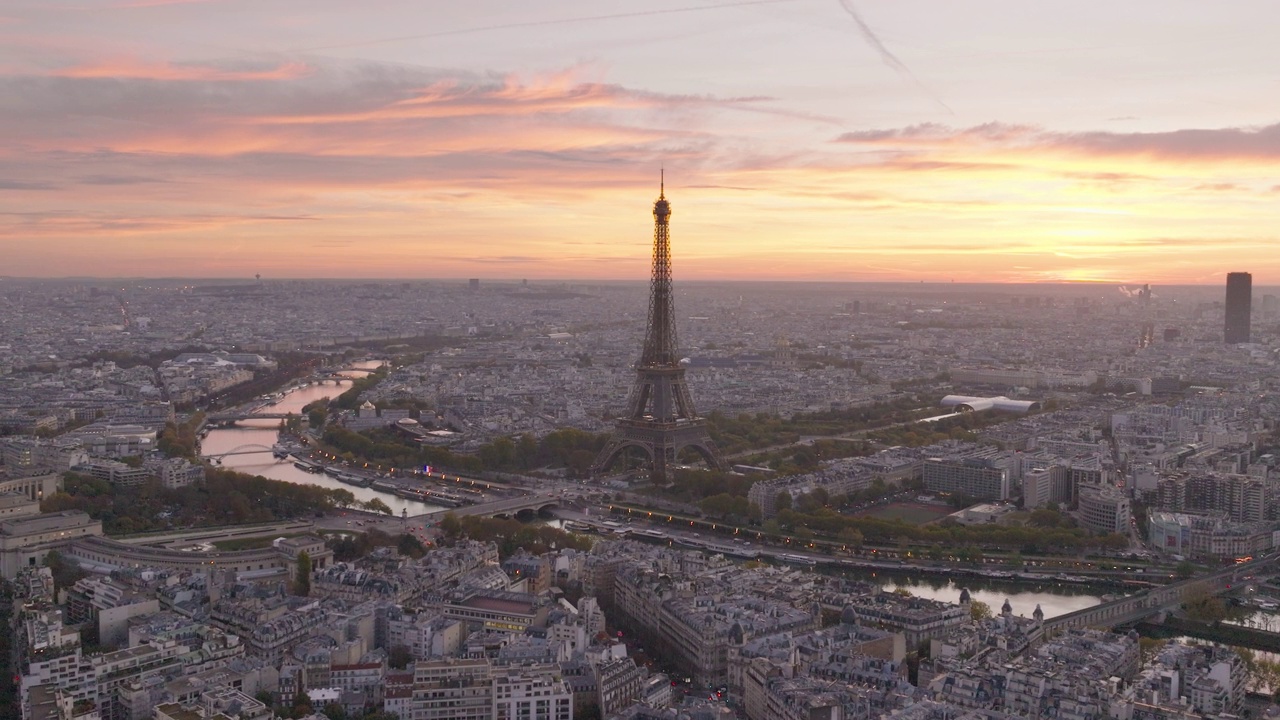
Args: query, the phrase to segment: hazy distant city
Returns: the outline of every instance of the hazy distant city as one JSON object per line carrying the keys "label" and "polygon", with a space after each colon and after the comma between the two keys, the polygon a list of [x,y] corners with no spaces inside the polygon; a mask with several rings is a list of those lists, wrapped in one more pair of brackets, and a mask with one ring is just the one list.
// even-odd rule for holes
{"label": "hazy distant city", "polygon": [[10,0],[0,4],[0,720],[1280,720],[1280,122],[1275,114],[1280,3],[785,0],[236,2],[221,0]]}
{"label": "hazy distant city", "polygon": [[[673,297],[679,360],[668,370],[645,369],[655,321],[650,284],[525,281],[0,280],[1,561],[8,588],[15,717],[99,720],[304,717],[397,718],[1174,718],[1259,716],[1269,708],[1280,588],[1270,583],[1280,529],[1276,492],[1278,303],[1269,288],[1225,286],[680,283]],[[664,424],[630,404],[660,370],[685,379],[697,412]],[[654,467],[651,449],[683,428],[701,427],[717,462],[673,448],[669,468]],[[602,456],[640,427],[651,432],[606,468]]]}

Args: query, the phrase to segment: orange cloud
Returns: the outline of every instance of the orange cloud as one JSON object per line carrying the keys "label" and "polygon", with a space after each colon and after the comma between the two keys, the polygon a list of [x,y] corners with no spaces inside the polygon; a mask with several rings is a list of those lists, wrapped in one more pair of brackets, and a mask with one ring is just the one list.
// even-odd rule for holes
{"label": "orange cloud", "polygon": [[[278,275],[455,275],[644,278],[652,218],[648,213],[657,166],[667,165],[679,277],[1000,281],[1099,280],[1191,282],[1212,278],[1221,257],[1247,258],[1257,278],[1280,277],[1280,261],[1274,253],[1276,155],[1272,128],[1149,133],[1071,133],[995,123],[964,129],[925,125],[814,138],[812,119],[759,99],[666,94],[584,79],[575,71],[528,79],[326,62],[265,68],[149,63],[128,59],[73,68],[58,74],[0,77],[0,189],[0,239],[16,251],[5,260],[12,273],[39,274],[53,253],[73,264],[107,246],[129,274],[189,273],[191,266],[236,272],[238,261]],[[748,124],[730,113],[746,108],[778,113],[766,123]],[[92,263],[72,272],[109,272],[109,267]],[[227,80],[272,79],[281,85]]]}
{"label": "orange cloud", "polygon": [[139,79],[165,81],[270,81],[293,80],[309,75],[311,70],[305,63],[289,62],[267,70],[230,70],[213,66],[162,62],[150,62],[131,57],[121,57],[94,64],[76,66],[55,71],[52,75],[58,77],[82,79],[98,79],[102,78],[121,79]]}
{"label": "orange cloud", "polygon": [[595,83],[568,83],[561,81],[525,84],[513,76],[507,76],[500,85],[465,83],[457,79],[445,79],[427,86],[411,97],[362,111],[315,114],[295,114],[258,118],[254,122],[273,124],[354,123],[385,120],[428,119],[505,115],[528,116],[543,113],[561,114],[573,111],[595,109],[624,110],[684,106],[724,107],[758,102],[766,98],[742,98],[720,99],[703,96],[666,95],[630,90],[618,85]]}

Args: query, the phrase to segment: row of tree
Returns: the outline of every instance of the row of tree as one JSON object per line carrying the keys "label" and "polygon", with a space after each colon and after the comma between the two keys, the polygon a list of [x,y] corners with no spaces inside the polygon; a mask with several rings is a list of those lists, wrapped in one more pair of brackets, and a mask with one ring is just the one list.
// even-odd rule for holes
{"label": "row of tree", "polygon": [[313,372],[320,362],[320,358],[310,354],[295,352],[283,352],[272,355],[277,365],[275,370],[256,370],[252,380],[229,388],[209,404],[210,408],[221,407],[233,407],[254,399],[265,393],[270,392],[297,378],[305,376]]}
{"label": "row of tree", "polygon": [[575,475],[585,477],[595,456],[607,440],[607,436],[574,429],[556,430],[539,439],[527,433],[515,439],[500,437],[480,447],[474,455],[455,453],[445,448],[421,445],[397,431],[384,429],[356,432],[337,426],[328,426],[323,437],[325,443],[339,451],[348,461],[370,461],[389,467],[410,468],[433,465],[465,473],[526,471],[545,466],[567,467]]}
{"label": "row of tree", "polygon": [[309,516],[336,508],[360,506],[350,491],[290,483],[218,469],[207,469],[205,478],[182,488],[167,488],[156,481],[133,487],[117,487],[108,482],[75,473],[67,473],[64,478],[64,489],[42,501],[42,512],[80,510],[103,522],[105,532],[109,535],[128,534],[182,528],[215,526],[274,521]]}
{"label": "row of tree", "polygon": [[528,524],[513,519],[470,516],[459,518],[452,513],[446,513],[439,525],[442,535],[441,541],[450,545],[464,538],[485,542],[491,541],[497,543],[500,559],[513,555],[519,548],[537,556],[553,549],[570,548],[585,551],[592,547],[591,538],[549,526]]}
{"label": "row of tree", "polygon": [[327,545],[334,553],[334,561],[343,562],[353,561],[365,556],[379,547],[395,547],[399,554],[413,558],[419,558],[426,554],[426,548],[420,540],[411,534],[390,535],[375,528],[371,528],[362,533],[352,535],[344,533],[327,539]]}
{"label": "row of tree", "polygon": [[934,545],[943,548],[981,547],[1017,550],[1030,554],[1062,554],[1093,548],[1115,550],[1128,548],[1128,539],[1120,534],[1097,536],[1077,527],[1046,527],[1003,525],[976,525],[968,526],[946,521],[928,525],[911,525],[900,519],[888,520],[873,517],[841,515],[830,508],[822,508],[809,514],[789,509],[781,509],[774,520],[764,523],[767,531],[775,527],[781,531],[802,536],[807,534],[839,539],[842,533],[849,530],[856,531],[870,544]]}
{"label": "row of tree", "polygon": [[181,457],[195,462],[197,454],[197,430],[202,425],[205,415],[201,412],[195,412],[182,423],[167,422],[160,434],[157,443],[157,448],[168,457]]}
{"label": "row of tree", "polygon": [[360,395],[376,386],[389,375],[389,369],[385,365],[361,378],[355,379],[349,388],[337,397],[332,403],[336,408],[351,410],[357,409],[361,403]]}
{"label": "row of tree", "polygon": [[21,704],[17,701],[19,697],[19,689],[17,683],[20,677],[21,669],[11,665],[19,654],[13,646],[13,641],[17,635],[12,631],[15,606],[12,596],[12,587],[9,582],[0,581],[0,628],[4,628],[0,635],[0,699],[0,720],[18,720],[22,717]]}
{"label": "row of tree", "polygon": [[723,452],[730,453],[797,442],[801,436],[834,436],[924,417],[921,407],[922,400],[913,394],[887,403],[878,403],[864,407],[799,414],[786,418],[770,413],[742,414],[730,416],[715,410],[707,416],[708,428],[712,438]]}
{"label": "row of tree", "polygon": [[350,462],[370,462],[392,468],[416,468],[426,464],[466,473],[478,473],[485,469],[477,456],[455,453],[445,448],[412,444],[411,440],[393,430],[375,430],[356,432],[331,423],[324,431],[323,442],[334,450],[344,459]]}

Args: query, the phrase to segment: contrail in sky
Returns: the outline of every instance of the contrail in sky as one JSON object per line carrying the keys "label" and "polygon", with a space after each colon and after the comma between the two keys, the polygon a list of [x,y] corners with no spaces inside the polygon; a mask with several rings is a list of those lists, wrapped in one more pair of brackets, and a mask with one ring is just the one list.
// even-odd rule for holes
{"label": "contrail in sky", "polygon": [[857,25],[863,37],[876,51],[884,62],[904,77],[910,80],[933,100],[950,114],[954,115],[954,111],[934,93],[924,86],[908,67],[888,49],[857,11],[851,0],[839,0],[842,7],[853,19]]}
{"label": "contrail in sky", "polygon": [[461,35],[499,30],[557,25],[680,13],[687,13],[759,5],[776,4],[797,1],[795,0],[742,0],[721,4],[662,9],[658,9],[582,17],[557,19],[490,25],[414,35],[385,38],[301,49],[300,52],[320,51],[351,48],[390,42],[407,41]]}

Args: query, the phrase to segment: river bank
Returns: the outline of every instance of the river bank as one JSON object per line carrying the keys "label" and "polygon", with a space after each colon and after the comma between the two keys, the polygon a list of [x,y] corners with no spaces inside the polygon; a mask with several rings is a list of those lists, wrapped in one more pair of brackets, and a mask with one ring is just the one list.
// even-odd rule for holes
{"label": "river bank", "polygon": [[[397,516],[406,513],[411,516],[440,511],[443,506],[405,498],[370,487],[361,487],[345,483],[328,474],[307,472],[295,465],[295,459],[274,457],[271,448],[277,443],[279,419],[249,419],[237,423],[234,427],[209,429],[201,441],[202,456],[222,456],[221,467],[252,475],[299,484],[346,490],[362,501],[377,499],[387,504]],[[318,400],[335,398],[351,386],[351,378],[323,383],[295,382],[272,394],[273,399],[255,408],[256,413],[290,413],[301,415],[303,407]],[[354,364],[339,374],[349,378],[361,377],[382,365],[383,361],[368,361]]]}

